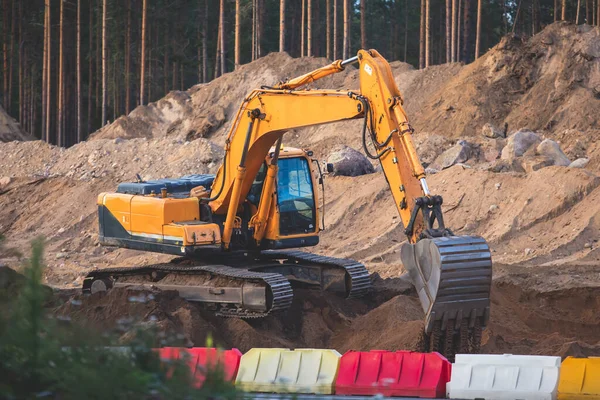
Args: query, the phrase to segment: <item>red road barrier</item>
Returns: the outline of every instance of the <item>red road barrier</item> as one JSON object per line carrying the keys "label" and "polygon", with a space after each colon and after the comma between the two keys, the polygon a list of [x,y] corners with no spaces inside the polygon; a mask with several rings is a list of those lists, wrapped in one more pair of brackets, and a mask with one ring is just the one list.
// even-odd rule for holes
{"label": "red road barrier", "polygon": [[407,396],[425,398],[446,398],[446,383],[450,380],[451,368],[450,362],[439,353],[420,353],[405,351],[394,352],[373,350],[369,352],[348,351],[342,356],[336,382],[336,394],[357,395],[368,395],[381,394],[385,396]]}
{"label": "red road barrier", "polygon": [[[164,361],[177,360],[187,357],[187,363],[190,369],[191,374],[193,377],[194,386],[198,388],[201,387],[205,379],[207,371],[211,369],[217,369],[223,373],[223,379],[229,382],[233,382],[237,374],[242,354],[238,349],[226,350],[218,350],[214,348],[203,348],[199,347],[193,348],[184,348],[167,347],[158,349],[160,359]],[[168,376],[172,375],[172,371],[168,371]]]}

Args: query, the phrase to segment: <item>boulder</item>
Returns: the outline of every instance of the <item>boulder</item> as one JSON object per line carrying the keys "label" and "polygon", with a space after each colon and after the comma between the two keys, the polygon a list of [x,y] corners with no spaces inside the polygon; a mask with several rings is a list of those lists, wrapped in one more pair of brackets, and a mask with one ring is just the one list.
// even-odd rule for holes
{"label": "boulder", "polygon": [[531,157],[527,157],[523,158],[522,165],[523,169],[527,172],[531,172],[536,171],[545,167],[555,165],[553,159],[545,156],[535,156]]}
{"label": "boulder", "polygon": [[482,134],[484,137],[493,138],[491,139],[499,138],[503,138],[504,136],[504,132],[496,127],[490,123],[486,123],[482,128]]}
{"label": "boulder", "polygon": [[450,167],[458,163],[463,163],[469,160],[472,150],[471,144],[463,140],[459,140],[456,144],[447,150],[437,157],[432,166],[435,169],[442,170]]}
{"label": "boulder", "polygon": [[543,140],[533,131],[526,129],[521,129],[508,138],[506,146],[502,149],[501,158],[507,160],[522,156],[528,149],[535,145],[536,146]]}
{"label": "boulder", "polygon": [[589,159],[587,158],[579,158],[569,164],[569,168],[585,168],[589,162]]}
{"label": "boulder", "polygon": [[6,176],[4,177],[0,177],[0,190],[4,189],[7,186],[11,183],[11,178]]}
{"label": "boulder", "polygon": [[564,166],[570,166],[571,162],[561,149],[559,144],[554,141],[549,139],[545,139],[537,146],[536,151],[538,155],[543,156],[552,160],[553,164],[551,165]]}
{"label": "boulder", "polygon": [[357,176],[374,173],[375,169],[369,160],[363,154],[356,150],[347,146],[342,146],[332,152],[328,157],[327,162],[333,164],[334,170],[334,175],[351,176]]}

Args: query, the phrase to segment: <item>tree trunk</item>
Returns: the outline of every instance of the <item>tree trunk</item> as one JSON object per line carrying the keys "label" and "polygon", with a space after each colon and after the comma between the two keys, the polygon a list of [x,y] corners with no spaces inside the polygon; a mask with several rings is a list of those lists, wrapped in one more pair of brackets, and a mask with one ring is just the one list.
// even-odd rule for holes
{"label": "tree trunk", "polygon": [[107,112],[107,71],[107,48],[106,31],[107,9],[107,0],[103,0],[102,17],[102,107],[101,122],[101,126],[104,126],[106,122]]}
{"label": "tree trunk", "polygon": [[257,8],[256,4],[257,0],[252,0],[252,51],[252,55],[251,59],[253,62],[256,58],[256,26],[257,22],[256,19],[257,11],[256,7]]}
{"label": "tree trunk", "polygon": [[580,24],[579,23],[580,17],[580,4],[581,0],[577,0],[577,4],[576,17],[576,25]]}
{"label": "tree trunk", "polygon": [[22,91],[23,87],[23,57],[24,39],[23,34],[23,1],[19,1],[19,12],[18,45],[18,64],[19,78],[18,76],[19,84],[19,94],[18,98],[19,110],[19,122],[22,123],[23,107],[23,95]]}
{"label": "tree trunk", "polygon": [[208,9],[208,0],[204,0],[205,4],[205,8],[204,12],[202,34],[202,78],[203,82],[208,82],[208,48],[207,41]]}
{"label": "tree trunk", "polygon": [[555,23],[558,19],[558,0],[554,0],[554,6],[553,11],[554,17],[554,21]]}
{"label": "tree trunk", "polygon": [[561,20],[564,21],[566,20],[566,0],[562,0],[561,9]]}
{"label": "tree trunk", "polygon": [[92,87],[93,65],[92,58],[93,40],[93,7],[90,1],[89,8],[89,45],[88,54],[89,58],[88,63],[88,104],[87,127],[87,132],[88,136],[91,132],[92,126]]}
{"label": "tree trunk", "polygon": [[[49,26],[50,0],[45,0],[44,15],[44,40],[43,55],[42,78],[42,119],[41,140],[48,142],[48,135],[46,129],[46,105],[48,94],[47,95],[48,83],[48,52],[49,48],[48,44]],[[24,87],[23,92],[25,98],[25,82],[23,82]],[[25,114],[26,106],[26,102],[23,107]],[[25,70],[24,73],[26,76],[26,67],[24,66]]]}
{"label": "tree trunk", "polygon": [[344,4],[343,12],[344,16],[343,46],[343,59],[349,59],[349,36],[350,32],[349,21],[349,0],[343,0]]}
{"label": "tree trunk", "polygon": [[461,41],[461,20],[462,4],[462,0],[458,0],[457,21],[457,34],[456,57],[456,61],[459,62],[461,61],[461,50],[460,52],[461,46],[460,47]]}
{"label": "tree trunk", "polygon": [[16,34],[16,4],[15,0],[12,0],[12,4],[11,11],[12,15],[11,22],[10,49],[9,52],[10,56],[9,69],[9,74],[8,97],[8,108],[6,111],[10,114],[12,110],[13,79],[14,59],[14,45]]}
{"label": "tree trunk", "polygon": [[312,55],[313,57],[312,48],[312,0],[307,0],[308,4],[307,11],[307,56],[311,57]]}
{"label": "tree trunk", "polygon": [[279,18],[280,22],[279,37],[279,51],[284,53],[285,49],[285,0],[280,0],[280,11]]}
{"label": "tree trunk", "polygon": [[430,58],[431,54],[430,45],[430,39],[431,35],[430,24],[431,20],[430,15],[430,0],[426,0],[425,25],[425,66],[426,68],[430,66]]}
{"label": "tree trunk", "polygon": [[408,0],[405,0],[405,10],[404,14],[405,18],[404,41],[403,62],[407,62],[407,58],[408,40],[408,15],[409,11],[408,4]]}
{"label": "tree trunk", "polygon": [[361,46],[362,50],[367,48],[366,29],[366,0],[360,0],[360,5],[361,21],[360,19],[361,27]]}
{"label": "tree trunk", "polygon": [[451,26],[452,24],[451,30],[452,28],[451,37],[451,62],[457,62],[456,57],[457,35],[457,4],[458,0],[452,0],[452,21]]}
{"label": "tree trunk", "polygon": [[46,101],[45,116],[46,114],[45,122],[46,126],[45,128],[46,142],[50,143],[51,112],[50,110],[51,88],[51,47],[52,49],[51,42],[51,7],[50,0],[45,0],[47,5],[47,37],[46,44],[47,42],[46,75],[46,82],[47,86],[46,91]]}
{"label": "tree trunk", "polygon": [[77,59],[76,63],[77,73],[77,143],[81,142],[82,138],[82,107],[81,84],[81,0],[77,0]]}
{"label": "tree trunk", "polygon": [[131,110],[131,60],[130,62],[131,56],[130,52],[131,44],[131,29],[132,19],[131,0],[127,0],[126,4],[127,10],[127,25],[125,51],[125,113],[128,114]]}
{"label": "tree trunk", "polygon": [[235,41],[234,48],[235,46],[234,53],[234,64],[235,69],[238,69],[240,65],[240,0],[236,0],[235,3]]}
{"label": "tree trunk", "polygon": [[451,32],[451,10],[452,0],[445,0],[445,12],[446,10],[445,19],[445,28],[446,50],[446,63],[450,63],[452,61],[451,52],[451,39],[452,41]]}
{"label": "tree trunk", "polygon": [[214,78],[216,78],[220,76],[220,57],[221,51],[220,53],[221,37],[221,20],[219,19],[218,31],[217,36],[216,54],[215,57],[215,69]]}
{"label": "tree trunk", "polygon": [[302,1],[301,10],[301,45],[300,43],[301,48],[300,57],[304,57],[305,55],[304,50],[305,52],[305,14],[306,14],[305,10],[305,6],[306,0],[300,0]]}
{"label": "tree trunk", "polygon": [[58,98],[57,121],[57,146],[63,146],[63,117],[64,111],[63,109],[64,105],[64,68],[63,64],[64,56],[63,52],[64,50],[64,42],[63,38],[64,34],[64,4],[65,0],[60,0],[59,29],[59,61],[58,84]]}
{"label": "tree trunk", "polygon": [[421,0],[420,5],[421,5],[420,10],[420,25],[419,48],[419,69],[424,69],[425,59],[425,14],[426,6],[425,4],[426,0]]}
{"label": "tree trunk", "polygon": [[[257,46],[257,58],[263,57],[262,45],[262,41],[264,30],[264,15],[265,9],[263,5],[263,0],[257,0],[257,38],[256,42]],[[222,35],[222,40],[224,40],[224,29]],[[220,0],[223,1],[225,0]]]}
{"label": "tree trunk", "polygon": [[331,32],[331,5],[330,0],[326,0],[326,58],[330,60],[332,59],[331,48],[331,37],[332,39]]}
{"label": "tree trunk", "polygon": [[168,50],[172,43],[169,40],[169,27],[168,22],[166,22],[165,29],[164,43],[163,66],[163,87],[164,95],[168,94],[169,90],[168,89],[168,82],[169,60],[169,54]]}
{"label": "tree trunk", "polygon": [[142,7],[142,17],[141,40],[141,44],[140,55],[141,59],[140,64],[140,105],[144,105],[145,76],[146,58],[146,36],[147,14],[147,0],[143,0]]}
{"label": "tree trunk", "polygon": [[9,15],[8,8],[8,0],[4,0],[3,5],[3,94],[4,94],[2,102],[5,109],[8,110],[8,46],[8,19]]}
{"label": "tree trunk", "polygon": [[338,22],[337,24],[338,18],[338,8],[337,6],[338,0],[333,0],[333,60],[337,59],[339,53],[338,50]]}
{"label": "tree trunk", "polygon": [[476,36],[475,56],[475,60],[479,58],[480,51],[480,47],[481,43],[480,44],[481,37],[480,39],[481,33],[481,16],[482,0],[478,0],[477,11],[477,15]]}
{"label": "tree trunk", "polygon": [[220,23],[220,50],[221,70],[221,74],[225,74],[227,72],[226,65],[226,50],[225,21],[224,17],[225,9],[225,0],[220,0],[220,17],[219,15]]}

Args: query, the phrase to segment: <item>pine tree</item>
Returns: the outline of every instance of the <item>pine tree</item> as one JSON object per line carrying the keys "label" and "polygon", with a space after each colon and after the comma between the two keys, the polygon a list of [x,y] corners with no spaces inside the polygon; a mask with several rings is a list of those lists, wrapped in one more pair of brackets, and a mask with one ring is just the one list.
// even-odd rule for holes
{"label": "pine tree", "polygon": [[147,0],[143,0],[142,5],[142,21],[141,36],[141,40],[140,59],[141,57],[140,66],[140,95],[139,93],[140,101],[140,105],[144,105],[145,76],[146,68],[146,36],[147,14]]}
{"label": "pine tree", "polygon": [[76,57],[77,59],[76,63],[77,73],[77,143],[81,142],[82,138],[82,105],[81,82],[81,16],[81,0],[77,0],[77,53]]}
{"label": "pine tree", "polygon": [[366,35],[366,0],[360,0],[360,10],[361,18],[360,16],[361,28],[361,46],[362,50],[367,48],[366,40],[367,42]]}
{"label": "pine tree", "polygon": [[478,59],[480,54],[480,47],[481,25],[481,18],[482,0],[478,0],[477,9],[477,17],[476,38],[475,55],[475,59]]}
{"label": "pine tree", "polygon": [[240,64],[240,45],[241,47],[240,40],[240,0],[235,0],[235,34],[234,53],[235,61],[234,59],[235,69],[239,68]]}
{"label": "pine tree", "polygon": [[285,0],[280,0],[279,26],[279,51],[284,53],[285,49]]}

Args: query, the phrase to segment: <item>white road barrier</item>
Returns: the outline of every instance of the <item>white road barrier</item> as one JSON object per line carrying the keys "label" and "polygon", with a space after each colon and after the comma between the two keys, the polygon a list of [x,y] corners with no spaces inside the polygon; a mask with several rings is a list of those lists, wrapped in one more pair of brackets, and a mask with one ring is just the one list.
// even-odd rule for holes
{"label": "white road barrier", "polygon": [[453,399],[519,400],[555,400],[557,396],[557,389],[561,362],[560,357],[511,355],[462,355],[456,355],[455,362],[452,366],[451,380],[447,385],[447,397]]}

